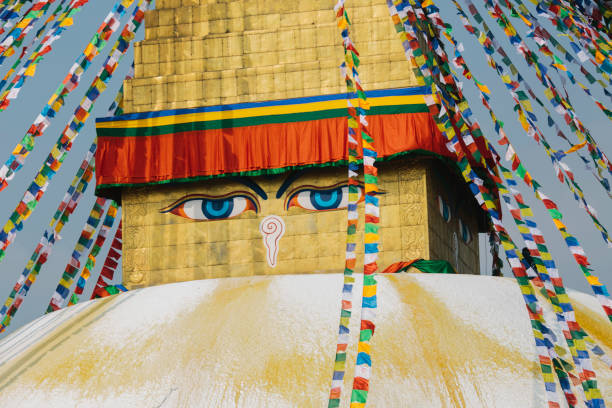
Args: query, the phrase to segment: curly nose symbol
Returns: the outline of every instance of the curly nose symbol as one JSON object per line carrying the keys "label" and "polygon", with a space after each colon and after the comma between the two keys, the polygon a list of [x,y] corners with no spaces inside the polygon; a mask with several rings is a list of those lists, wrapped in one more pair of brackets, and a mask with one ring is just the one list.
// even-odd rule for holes
{"label": "curly nose symbol", "polygon": [[263,238],[263,242],[267,252],[267,261],[269,266],[273,268],[276,266],[278,252],[279,242],[285,231],[285,225],[283,221],[279,216],[271,215],[264,218],[261,222],[259,228]]}

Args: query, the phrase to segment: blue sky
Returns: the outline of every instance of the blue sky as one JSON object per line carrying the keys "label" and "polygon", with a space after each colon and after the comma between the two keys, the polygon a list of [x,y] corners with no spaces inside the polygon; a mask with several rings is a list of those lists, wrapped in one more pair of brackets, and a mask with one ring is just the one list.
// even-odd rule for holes
{"label": "blue sky", "polygon": [[[480,45],[463,28],[449,2],[440,3],[442,17],[454,26],[456,38],[464,44],[466,61],[478,78],[492,90],[492,106],[506,125],[505,129],[526,167],[542,185],[545,192],[559,205],[569,231],[577,237],[585,250],[596,273],[608,287],[612,286],[610,269],[612,249],[607,247],[586,214],[573,199],[568,189],[557,180],[550,162],[543,149],[525,135],[515,119],[512,101],[499,80],[488,66]],[[53,45],[53,50],[39,65],[36,76],[25,84],[19,96],[5,112],[0,112],[0,136],[1,140],[0,160],[5,160],[63,78],[114,2],[107,0],[89,2],[74,18],[75,24]],[[92,116],[76,141],[60,172],[53,179],[50,187],[33,214],[8,250],[6,258],[0,264],[0,302],[4,301],[33,251],[95,135],[93,118],[105,115],[133,58],[131,49],[124,59],[107,90],[98,101]],[[65,237],[54,246],[53,253],[7,332],[11,331],[43,314],[53,291],[63,271],[94,200],[92,184],[61,235]],[[67,100],[67,104],[43,136],[36,140],[36,146],[23,168],[0,195],[0,222],[4,223],[22,197],[25,187],[32,179],[60,134],[114,42],[115,35],[82,79],[81,85]],[[542,205],[529,190],[521,187],[524,197],[534,210],[540,227],[567,286],[590,293],[589,287]],[[610,121],[577,87],[569,87],[568,91],[579,116],[604,151],[612,156],[612,143]],[[606,226],[612,225],[611,201],[578,159],[571,156],[566,159],[584,190],[590,204],[597,209],[600,221]],[[517,66],[536,90],[542,90],[531,70],[515,52],[505,37],[479,4],[481,13]],[[485,134],[496,142],[496,137],[487,114],[479,101],[475,88],[465,81],[464,90]],[[490,274],[491,257],[485,244],[481,239],[481,273]],[[568,148],[543,123],[541,127],[554,148]],[[505,224],[519,246],[523,245],[509,215],[504,214]],[[99,257],[100,261],[85,294],[90,292],[111,240],[109,239]],[[599,100],[606,102],[604,94],[594,85],[592,89]],[[2,76],[14,60],[9,58],[0,68]],[[557,33],[548,23],[544,22],[550,33]],[[513,24],[520,28],[520,20],[512,19]],[[142,30],[136,38],[143,39]],[[537,111],[538,117],[542,119],[541,111]],[[507,266],[504,273],[509,276]],[[558,37],[564,43],[565,37]]]}

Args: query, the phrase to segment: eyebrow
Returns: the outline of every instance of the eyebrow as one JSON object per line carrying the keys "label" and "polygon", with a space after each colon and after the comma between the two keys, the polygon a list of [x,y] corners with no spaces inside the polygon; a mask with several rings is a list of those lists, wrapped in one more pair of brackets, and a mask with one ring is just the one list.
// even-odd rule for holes
{"label": "eyebrow", "polygon": [[276,194],[276,199],[281,198],[282,195],[295,180],[302,176],[305,172],[305,170],[300,170],[298,171],[292,172],[284,181],[279,188],[279,189]]}
{"label": "eyebrow", "polygon": [[256,183],[251,179],[247,177],[231,177],[230,179],[234,181],[238,182],[244,185],[252,190],[261,197],[265,200],[269,199],[265,191]]}

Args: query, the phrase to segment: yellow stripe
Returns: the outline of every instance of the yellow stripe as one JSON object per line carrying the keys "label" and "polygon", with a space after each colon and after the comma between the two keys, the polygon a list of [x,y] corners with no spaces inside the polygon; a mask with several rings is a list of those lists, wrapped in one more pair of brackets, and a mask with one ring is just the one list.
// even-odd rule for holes
{"label": "yellow stripe", "polygon": [[[120,121],[106,122],[100,122],[96,124],[96,128],[129,128],[152,127],[185,123],[235,119],[252,117],[298,113],[312,112],[346,108],[347,104],[345,98],[340,100],[316,102],[290,105],[271,106],[211,112],[201,112],[188,114]],[[385,106],[419,104],[424,104],[424,95],[405,95],[401,96],[393,96],[373,98],[368,99],[372,107],[381,106]],[[350,100],[355,107],[359,103],[357,99]]]}

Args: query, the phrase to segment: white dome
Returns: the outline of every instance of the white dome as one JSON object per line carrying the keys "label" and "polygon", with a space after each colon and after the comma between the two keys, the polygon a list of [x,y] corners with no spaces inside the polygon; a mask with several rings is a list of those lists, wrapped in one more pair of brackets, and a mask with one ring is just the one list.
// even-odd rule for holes
{"label": "white dome", "polygon": [[[338,325],[342,275],[265,276],[204,280],[147,288],[77,305],[45,316],[20,329],[0,342],[0,407],[326,407],[332,372]],[[373,368],[368,407],[544,407],[544,388],[536,358],[530,323],[517,285],[510,279],[463,275],[402,274],[379,277],[377,328],[372,343]],[[612,328],[593,296],[571,292],[579,321],[608,354],[612,354]],[[592,355],[599,386],[607,403],[612,406],[612,370]],[[343,394],[343,406],[347,406],[355,355],[359,310],[354,310],[347,377]],[[546,319],[561,337],[550,307],[546,306]],[[362,290],[356,285],[355,299]],[[560,389],[558,398],[566,405]]]}

